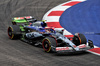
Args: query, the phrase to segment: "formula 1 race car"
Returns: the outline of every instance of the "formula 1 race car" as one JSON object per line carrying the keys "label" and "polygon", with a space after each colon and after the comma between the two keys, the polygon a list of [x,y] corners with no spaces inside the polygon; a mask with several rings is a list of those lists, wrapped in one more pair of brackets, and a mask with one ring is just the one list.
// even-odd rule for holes
{"label": "formula 1 race car", "polygon": [[52,52],[50,51],[55,52],[72,52],[79,51],[83,51],[94,48],[93,42],[90,40],[89,39],[87,43],[87,40],[83,34],[77,33],[72,37],[68,38],[70,37],[65,37],[63,34],[63,30],[57,31],[52,27],[47,27],[47,25],[45,21],[37,21],[34,17],[30,16],[25,16],[27,17],[14,17],[12,21],[12,25],[8,27],[8,35],[10,39],[20,39],[26,42],[31,43],[37,46],[40,45],[41,45],[46,52]]}

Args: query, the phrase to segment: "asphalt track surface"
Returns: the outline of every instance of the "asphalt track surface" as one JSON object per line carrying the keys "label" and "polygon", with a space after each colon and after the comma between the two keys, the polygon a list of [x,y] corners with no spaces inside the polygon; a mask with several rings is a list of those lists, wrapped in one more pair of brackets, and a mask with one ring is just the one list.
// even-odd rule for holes
{"label": "asphalt track surface", "polygon": [[99,61],[100,63],[100,56],[97,56],[87,52],[75,53],[48,53],[44,52],[42,48],[40,47],[36,47],[32,45],[26,43],[19,40],[10,40],[7,35],[7,28],[10,24],[11,26],[11,22],[10,22],[12,17],[19,16],[26,16],[31,15],[35,17],[39,20],[41,20],[43,16],[47,11],[55,6],[67,1],[68,0],[0,0],[0,66],[66,66],[64,65],[69,66],[79,66],[77,65],[85,66],[100,66]]}

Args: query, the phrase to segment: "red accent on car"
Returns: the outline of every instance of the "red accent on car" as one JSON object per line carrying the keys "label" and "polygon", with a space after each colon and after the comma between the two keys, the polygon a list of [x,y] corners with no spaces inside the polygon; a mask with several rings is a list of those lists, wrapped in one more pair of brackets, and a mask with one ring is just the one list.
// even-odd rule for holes
{"label": "red accent on car", "polygon": [[70,38],[74,36],[75,35],[65,35],[65,37]]}
{"label": "red accent on car", "polygon": [[75,48],[78,46],[74,45],[72,46]]}
{"label": "red accent on car", "polygon": [[84,44],[82,45],[80,45],[79,48],[83,48],[87,46]]}
{"label": "red accent on car", "polygon": [[57,50],[56,51],[66,50],[70,50],[69,49],[68,47],[59,47],[55,49]]}

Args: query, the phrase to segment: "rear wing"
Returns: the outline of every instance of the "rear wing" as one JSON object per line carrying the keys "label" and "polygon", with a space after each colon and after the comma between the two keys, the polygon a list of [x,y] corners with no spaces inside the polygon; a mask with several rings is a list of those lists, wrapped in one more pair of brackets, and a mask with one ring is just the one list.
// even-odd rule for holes
{"label": "rear wing", "polygon": [[25,16],[23,17],[15,17],[11,19],[16,20],[27,19],[31,19],[35,17],[31,16]]}
{"label": "rear wing", "polygon": [[25,16],[23,17],[16,17],[12,18],[12,23],[13,25],[24,24],[28,24],[29,20],[28,22],[28,19],[34,19],[34,17],[32,16]]}

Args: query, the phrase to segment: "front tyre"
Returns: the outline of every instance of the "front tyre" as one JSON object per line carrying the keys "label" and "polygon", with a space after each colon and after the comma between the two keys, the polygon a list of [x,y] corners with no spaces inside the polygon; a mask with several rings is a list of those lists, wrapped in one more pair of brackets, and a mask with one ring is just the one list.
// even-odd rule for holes
{"label": "front tyre", "polygon": [[72,41],[76,46],[80,45],[81,44],[86,44],[87,42],[86,38],[83,34],[77,33],[76,33],[73,38]]}
{"label": "front tyre", "polygon": [[52,52],[53,51],[51,46],[56,47],[56,43],[57,43],[55,39],[51,37],[47,37],[43,39],[42,44],[44,51],[48,52]]}

